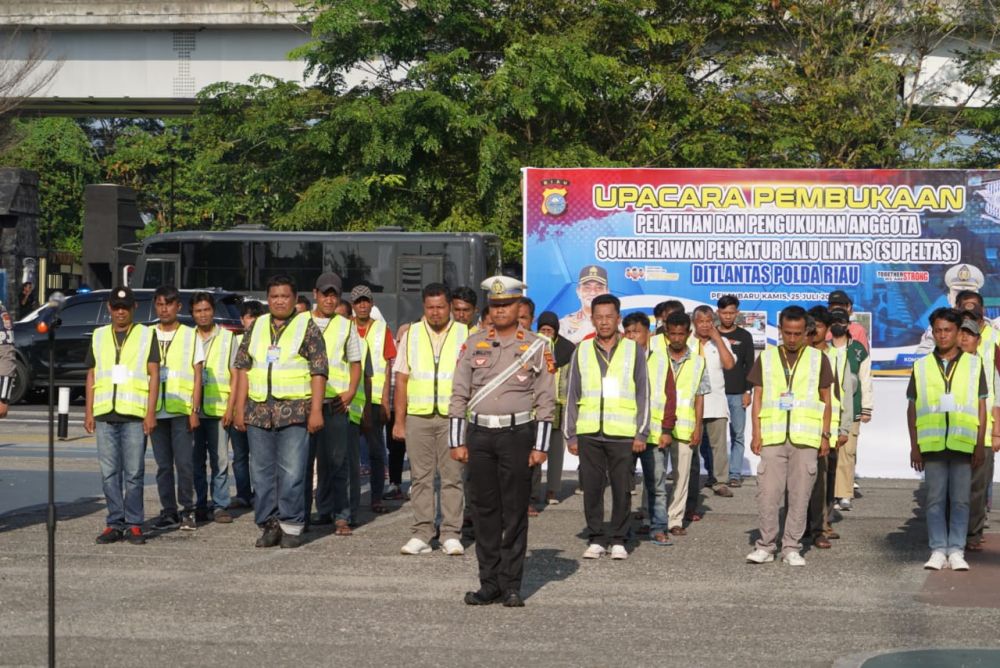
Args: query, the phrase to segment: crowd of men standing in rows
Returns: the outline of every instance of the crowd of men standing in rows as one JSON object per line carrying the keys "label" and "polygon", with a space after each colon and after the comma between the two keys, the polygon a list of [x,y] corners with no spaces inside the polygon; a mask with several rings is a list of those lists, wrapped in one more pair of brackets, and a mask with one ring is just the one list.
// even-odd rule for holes
{"label": "crowd of men standing in rows", "polygon": [[[98,542],[145,542],[142,489],[146,437],[152,442],[161,510],[150,528],[194,531],[200,521],[232,522],[231,507],[252,506],[261,532],[257,547],[297,548],[310,524],[333,524],[335,535],[351,535],[361,504],[360,452],[363,437],[371,459],[371,510],[384,513],[383,498],[401,498],[403,450],[410,460],[412,532],[401,553],[428,554],[435,538],[448,556],[465,553],[460,534],[468,511],[475,527],[481,586],[465,603],[522,605],[519,595],[531,502],[559,502],[563,447],[578,458],[588,539],[583,558],[628,558],[632,479],[637,461],[644,472],[644,528],[653,544],[665,545],[702,519],[698,503],[702,460],[714,495],[730,497],[743,483],[745,414],[750,411],[753,453],[760,457],[756,483],[760,536],[747,561],[772,562],[778,549],[787,565],[802,566],[802,537],[821,550],[839,537],[830,525],[831,509],[850,510],[859,427],[872,413],[871,364],[862,330],[851,319],[851,300],[842,290],[831,293],[829,306],[785,307],[779,318],[780,343],[755,356],[751,334],[737,324],[739,301],[731,295],[686,314],[681,302],[663,302],[654,309],[655,324],[641,311],[622,315],[620,301],[606,291],[606,273],[592,266],[581,272],[581,281],[603,281],[605,291],[589,300],[591,332],[575,343],[560,335],[561,321],[549,311],[535,319],[534,305],[514,278],[493,277],[482,283],[489,302],[475,326],[477,292],[432,283],[423,289],[423,318],[394,335],[381,319],[372,318],[374,294],[363,284],[342,295],[340,277],[326,273],[315,281],[312,312],[300,313],[293,279],[277,275],[268,284],[267,305],[244,303],[242,337],[215,324],[212,294],[198,292],[189,303],[194,329],[178,323],[179,293],[168,285],[155,291],[156,326],[133,323],[134,297],[128,288],[115,288],[108,299],[113,324],[96,330],[89,358],[85,428],[96,434],[108,516]],[[981,541],[988,484],[984,435],[994,397],[997,333],[983,318],[982,299],[972,291],[953,309],[940,309],[930,317],[937,349],[915,365],[909,393],[913,466],[925,471],[930,491],[928,521],[933,555],[927,567],[966,569],[963,552]],[[230,500],[228,441],[232,442],[236,496]],[[605,524],[604,495],[611,485],[611,525]],[[541,466],[551,455],[546,492],[541,492]],[[778,511],[787,504],[783,533]],[[968,484],[956,470],[968,467]]]}

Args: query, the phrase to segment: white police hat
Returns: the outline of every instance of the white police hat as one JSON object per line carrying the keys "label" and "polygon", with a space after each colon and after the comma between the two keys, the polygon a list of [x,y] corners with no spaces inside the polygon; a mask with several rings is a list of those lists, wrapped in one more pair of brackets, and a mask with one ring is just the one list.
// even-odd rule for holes
{"label": "white police hat", "polygon": [[983,272],[974,265],[964,264],[952,266],[945,274],[944,280],[947,287],[951,289],[963,289],[979,291],[985,283],[985,278]]}
{"label": "white police hat", "polygon": [[527,285],[517,279],[501,275],[488,278],[481,283],[481,289],[487,292],[489,301],[508,301],[518,299],[522,297]]}

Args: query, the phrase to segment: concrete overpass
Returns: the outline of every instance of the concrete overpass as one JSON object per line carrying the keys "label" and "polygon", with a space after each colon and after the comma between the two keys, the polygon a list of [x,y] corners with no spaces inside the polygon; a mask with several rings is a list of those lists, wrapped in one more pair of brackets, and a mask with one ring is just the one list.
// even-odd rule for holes
{"label": "concrete overpass", "polygon": [[0,40],[14,36],[13,57],[23,59],[33,38],[46,42],[45,62],[39,71],[58,66],[54,78],[22,107],[22,112],[79,116],[114,115],[146,115],[159,116],[190,113],[196,93],[207,85],[222,81],[245,82],[252,74],[263,73],[283,79],[302,80],[304,63],[288,59],[289,52],[309,40],[309,27],[300,21],[300,11],[288,0],[153,0],[0,0]]}

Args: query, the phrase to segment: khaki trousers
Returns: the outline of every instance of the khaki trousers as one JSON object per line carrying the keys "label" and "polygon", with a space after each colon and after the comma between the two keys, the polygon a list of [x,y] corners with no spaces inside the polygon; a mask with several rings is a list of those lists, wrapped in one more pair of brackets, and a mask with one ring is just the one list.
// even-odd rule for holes
{"label": "khaki trousers", "polygon": [[[691,465],[694,449],[689,442],[674,440],[670,447],[671,458],[675,479],[673,489],[669,498],[668,515],[668,529],[683,526],[683,519],[686,507],[689,488],[691,481]],[[699,484],[696,480],[694,484]]]}
{"label": "khaki trousers", "polygon": [[761,458],[757,471],[758,486],[757,499],[760,537],[756,543],[756,548],[771,553],[776,552],[776,542],[780,527],[780,511],[787,489],[787,506],[784,531],[781,542],[782,554],[801,551],[801,538],[806,528],[808,508],[817,473],[817,448],[797,446],[787,441],[781,445],[764,446],[761,451]]}
{"label": "khaki trousers", "polygon": [[854,499],[853,487],[855,480],[855,472],[860,423],[860,419],[852,423],[847,442],[838,449],[838,453],[834,497],[839,498]]}
{"label": "khaki trousers", "polygon": [[435,510],[434,477],[437,472],[440,477],[440,502],[442,519],[440,529],[440,538],[442,542],[450,538],[459,539],[463,522],[464,501],[463,478],[463,465],[449,457],[449,420],[445,417],[436,416],[428,417],[407,415],[405,428],[407,453],[410,459],[411,477],[410,499],[414,515],[413,536],[430,543],[435,532]]}
{"label": "khaki trousers", "polygon": [[707,438],[712,455],[712,470],[708,471],[710,479],[716,480],[714,488],[726,485],[729,477],[729,445],[728,441],[729,433],[728,426],[729,422],[728,418],[709,418],[702,421],[704,430],[703,443]]}

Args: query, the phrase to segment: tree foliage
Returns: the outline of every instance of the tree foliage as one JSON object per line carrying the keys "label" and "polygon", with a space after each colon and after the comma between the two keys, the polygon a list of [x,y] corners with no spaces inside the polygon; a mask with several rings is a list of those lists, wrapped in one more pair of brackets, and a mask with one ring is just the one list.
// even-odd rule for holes
{"label": "tree foliage", "polygon": [[151,125],[112,125],[107,137],[97,137],[105,178],[137,187],[157,229],[260,223],[281,229],[368,229],[391,224],[414,230],[491,231],[503,237],[508,257],[520,254],[520,168],[557,166],[877,168],[966,166],[993,167],[1000,163],[997,15],[993,0],[944,3],[937,0],[498,0],[301,0],[314,39],[295,53],[306,61],[308,85],[259,76],[246,83],[217,84],[201,92],[199,108],[192,118]]}

